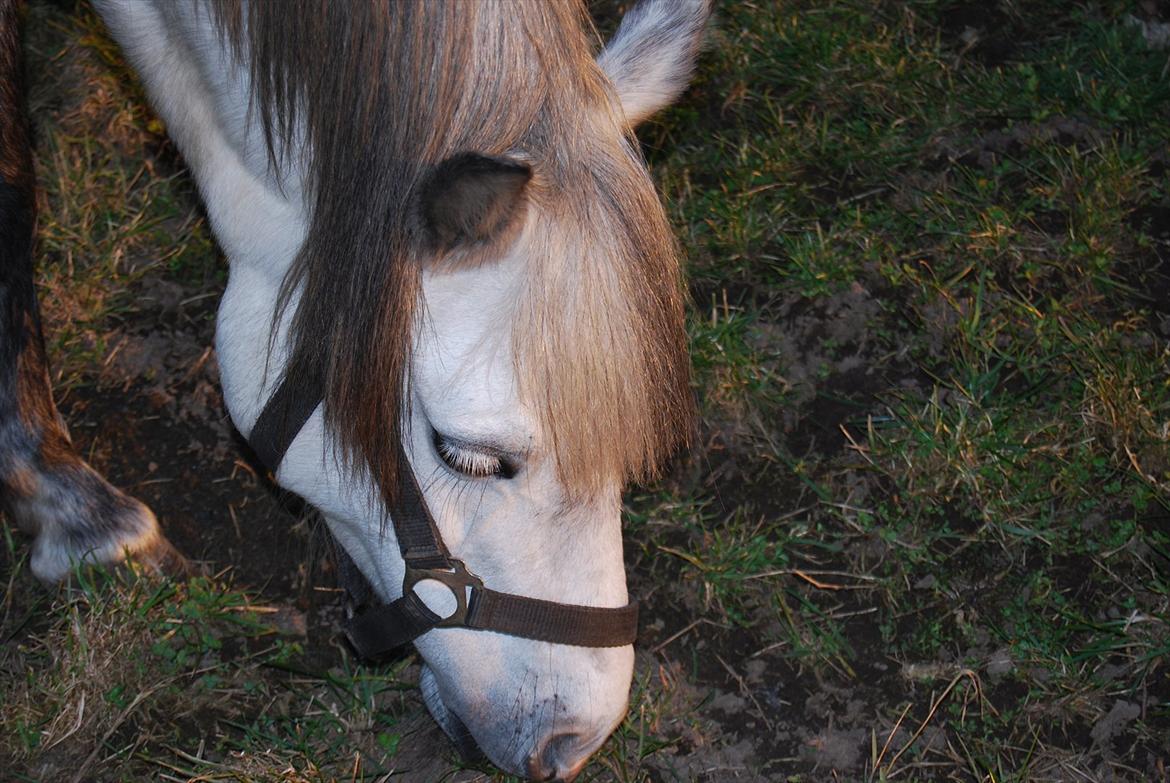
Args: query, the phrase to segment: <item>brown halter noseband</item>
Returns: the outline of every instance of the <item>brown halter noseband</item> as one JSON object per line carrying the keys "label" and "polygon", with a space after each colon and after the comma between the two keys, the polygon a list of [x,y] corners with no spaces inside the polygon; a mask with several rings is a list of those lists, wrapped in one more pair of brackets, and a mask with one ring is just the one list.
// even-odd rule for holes
{"label": "brown halter noseband", "polygon": [[[358,608],[346,625],[346,634],[361,657],[373,659],[410,642],[433,628],[464,628],[492,631],[529,639],[583,647],[617,647],[632,644],[637,635],[637,603],[632,601],[624,607],[608,608],[564,604],[492,590],[446,549],[405,453],[400,453],[398,485],[390,515],[406,568],[401,598],[382,604],[341,547],[337,546],[343,580],[352,582],[345,587]],[[275,474],[290,445],[323,398],[311,383],[294,385],[286,377],[264,407],[248,439],[259,460]],[[457,603],[454,613],[444,618],[431,611],[414,590],[415,585],[428,579],[441,583],[450,590]]]}

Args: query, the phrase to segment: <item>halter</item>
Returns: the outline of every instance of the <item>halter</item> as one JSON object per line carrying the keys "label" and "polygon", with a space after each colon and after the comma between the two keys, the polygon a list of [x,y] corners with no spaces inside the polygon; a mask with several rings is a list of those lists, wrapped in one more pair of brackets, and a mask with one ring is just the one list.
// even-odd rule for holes
{"label": "halter", "polygon": [[[447,551],[409,462],[399,443],[398,479],[390,514],[405,567],[401,598],[384,604],[339,545],[338,549],[340,577],[356,608],[344,631],[360,657],[373,659],[410,642],[433,628],[465,628],[491,631],[534,640],[584,647],[618,647],[632,644],[637,635],[637,603],[633,601],[621,608],[603,608],[559,603],[492,590]],[[262,463],[275,473],[292,442],[324,397],[314,384],[295,386],[286,377],[262,410],[248,441]],[[437,581],[448,588],[456,600],[456,610],[445,618],[434,613],[413,590],[422,581]]]}

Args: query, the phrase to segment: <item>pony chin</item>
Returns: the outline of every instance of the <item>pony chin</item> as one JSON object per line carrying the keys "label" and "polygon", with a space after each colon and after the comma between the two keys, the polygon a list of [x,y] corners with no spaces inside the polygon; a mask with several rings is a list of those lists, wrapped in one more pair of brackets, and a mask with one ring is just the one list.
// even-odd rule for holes
{"label": "pony chin", "polygon": [[419,687],[428,711],[466,762],[483,756],[471,733],[459,718],[447,708],[441,697],[433,670],[425,664],[421,668]]}

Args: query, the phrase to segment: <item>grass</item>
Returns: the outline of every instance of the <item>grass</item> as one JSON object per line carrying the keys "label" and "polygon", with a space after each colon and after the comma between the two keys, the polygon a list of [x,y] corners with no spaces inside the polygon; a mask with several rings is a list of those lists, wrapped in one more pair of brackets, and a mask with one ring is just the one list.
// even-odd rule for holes
{"label": "grass", "polygon": [[[698,92],[660,129],[652,129],[652,159],[695,246],[695,291],[752,328],[719,352],[696,350],[712,463],[734,462],[748,491],[693,493],[694,502],[712,510],[684,543],[663,535],[658,550],[676,556],[684,578],[719,596],[735,585],[737,603],[714,605],[715,613],[754,629],[798,670],[809,666],[864,693],[863,665],[876,642],[885,659],[910,664],[963,659],[999,713],[995,720],[949,720],[947,761],[924,749],[861,768],[878,778],[1042,779],[1054,769],[1096,777],[1090,764],[1113,764],[1121,776],[1153,774],[1126,769],[1126,754],[1166,745],[1166,692],[1147,698],[1145,717],[1128,726],[1128,751],[1095,745],[1085,728],[1100,727],[1113,698],[1137,698],[1165,676],[1167,592],[1167,363],[1163,229],[1139,218],[1165,202],[1165,52],[1151,51],[1123,21],[1132,6],[1086,3],[1001,5],[996,25],[955,27],[963,3],[728,5]],[[810,430],[826,442],[825,413],[843,438],[842,446],[801,451]],[[1026,743],[1022,735],[1050,699],[1063,704],[1054,719]],[[814,509],[789,517],[807,499],[786,502],[794,473],[813,493]],[[869,719],[887,731],[902,709],[894,700]],[[981,60],[981,47],[1004,35],[1004,61]],[[773,512],[762,521],[738,511],[763,496]],[[997,653],[1011,661],[1009,674],[984,672]],[[765,389],[725,381],[763,377]],[[749,412],[727,389],[745,389]],[[726,557],[721,543],[731,541],[739,559]],[[817,578],[818,568],[853,577]]]}
{"label": "grass", "polygon": [[[581,780],[1158,780],[1167,774],[1170,721],[1170,195],[1166,183],[1169,82],[1166,50],[1149,47],[1130,18],[1170,23],[1141,2],[905,2],[728,0],[721,7],[692,91],[639,134],[691,265],[690,339],[703,418],[699,439],[662,484],[627,498],[627,548],[632,592],[642,597],[645,621],[630,712]],[[298,640],[267,629],[257,596],[211,581],[180,585],[106,576],[56,597],[34,590],[22,565],[27,543],[9,536],[10,584],[4,619],[4,752],[24,766],[94,757],[93,770],[216,780],[506,779],[486,766],[464,766],[441,750],[412,689],[417,670],[409,657],[388,668],[359,668],[334,649],[323,664]],[[42,282],[60,391],[100,387],[111,327],[133,317],[148,270],[196,297],[216,290],[223,277],[190,183],[92,14],[34,5],[33,60],[55,64],[35,94],[42,189]]]}
{"label": "grass", "polygon": [[220,581],[198,578],[178,583],[127,572],[78,571],[73,587],[43,598],[31,611],[44,613],[48,622],[22,617],[4,629],[21,631],[29,621],[39,626],[6,652],[3,688],[6,730],[1,750],[24,780],[83,779],[113,768],[124,778],[240,780],[334,780],[358,767],[373,779],[385,773],[384,760],[393,757],[403,732],[402,664],[375,670],[302,671],[304,653],[296,636],[281,635],[280,608],[258,604],[254,596]]}
{"label": "grass", "polygon": [[191,183],[142,94],[93,12],[67,18],[44,6],[33,5],[28,22],[28,52],[31,59],[49,63],[28,98],[36,125],[37,173],[40,189],[39,274],[42,308],[50,326],[47,337],[53,356],[57,394],[94,381],[93,374],[112,347],[105,342],[110,325],[136,311],[136,286],[149,276],[184,285],[195,294],[210,285],[221,289],[226,277],[216,255]]}

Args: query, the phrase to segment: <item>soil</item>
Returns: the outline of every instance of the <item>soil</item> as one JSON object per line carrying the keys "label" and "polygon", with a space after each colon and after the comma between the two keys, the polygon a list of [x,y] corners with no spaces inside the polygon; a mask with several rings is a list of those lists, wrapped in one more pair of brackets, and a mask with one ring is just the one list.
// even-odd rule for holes
{"label": "soil", "polygon": [[255,464],[227,416],[218,384],[218,370],[212,345],[215,297],[206,297],[184,306],[191,293],[176,284],[145,279],[133,298],[143,305],[106,341],[111,347],[96,384],[76,390],[60,404],[80,452],[101,468],[112,482],[151,505],[169,539],[203,570],[214,574],[230,566],[234,580],[275,600],[305,601],[310,537],[295,500],[282,495]]}

